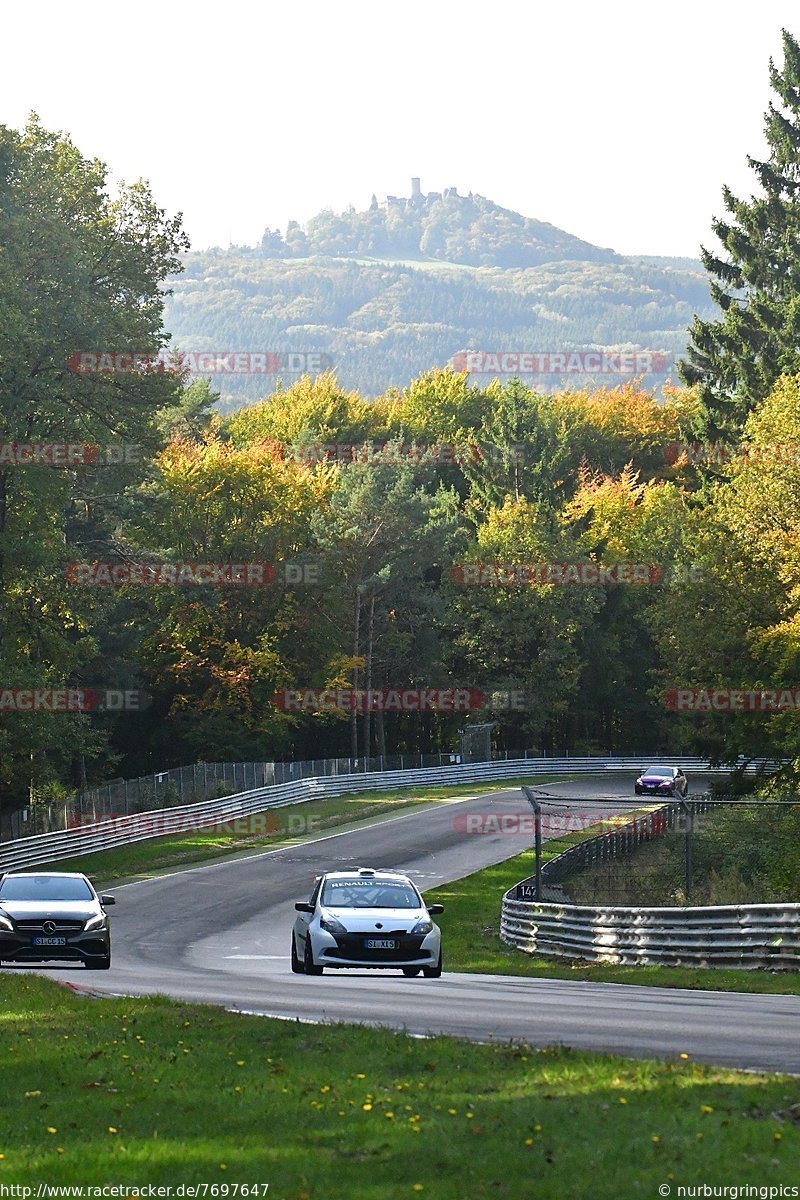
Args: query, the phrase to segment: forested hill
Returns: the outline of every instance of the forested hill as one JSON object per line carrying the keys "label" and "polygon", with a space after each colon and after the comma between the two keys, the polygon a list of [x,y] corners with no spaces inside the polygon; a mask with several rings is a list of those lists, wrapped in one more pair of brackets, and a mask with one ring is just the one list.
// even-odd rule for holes
{"label": "forested hill", "polygon": [[[166,309],[166,324],[180,349],[224,352],[251,350],[321,354],[334,365],[340,383],[370,397],[404,386],[425,370],[446,364],[463,350],[564,352],[591,350],[651,350],[665,355],[667,370],[647,381],[659,387],[685,349],[692,314],[712,315],[706,277],[698,261],[650,256],[625,257],[582,241],[555,227],[505,210],[480,197],[460,197],[451,188],[440,198],[434,193],[403,199],[393,197],[362,212],[320,213],[304,229],[292,222],[284,235],[267,229],[260,246],[189,253]],[[221,393],[224,412],[272,393],[276,375],[218,375],[211,381]],[[588,381],[544,376],[526,382],[547,390]],[[602,376],[587,382],[613,384],[621,380]]]}
{"label": "forested hill", "polygon": [[403,258],[416,257],[478,267],[527,268],[550,262],[569,260],[608,262],[619,260],[613,250],[597,247],[547,223],[522,216],[480,196],[459,196],[455,188],[446,189],[444,194],[413,192],[411,198],[391,197],[381,206],[373,195],[371,207],[365,211],[349,210],[339,215],[328,209],[315,216],[303,230],[297,222],[290,222],[284,238],[278,230],[265,230],[260,249],[263,256],[275,258],[318,256]]}

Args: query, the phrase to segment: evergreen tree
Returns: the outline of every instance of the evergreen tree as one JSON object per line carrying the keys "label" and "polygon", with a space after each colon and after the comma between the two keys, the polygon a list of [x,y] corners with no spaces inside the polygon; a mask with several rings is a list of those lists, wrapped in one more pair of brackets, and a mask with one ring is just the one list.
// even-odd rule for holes
{"label": "evergreen tree", "polygon": [[740,201],[726,186],[722,192],[729,219],[714,219],[712,226],[726,253],[722,257],[702,248],[702,261],[711,278],[711,297],[722,311],[721,319],[705,321],[696,315],[692,324],[688,360],[678,364],[683,381],[698,385],[707,436],[736,436],[749,410],[765,397],[780,374],[800,372],[800,93],[800,48],[795,38],[783,30],[784,66],[779,71],[770,59],[770,81],[780,104],[770,103],[765,119],[770,155],[764,162],[747,157],[764,194]]}

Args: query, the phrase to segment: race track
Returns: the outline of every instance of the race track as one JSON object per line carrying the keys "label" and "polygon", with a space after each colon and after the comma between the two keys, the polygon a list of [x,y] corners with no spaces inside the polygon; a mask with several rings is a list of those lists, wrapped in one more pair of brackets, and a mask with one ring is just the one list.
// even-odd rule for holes
{"label": "race track", "polygon": [[[257,1013],[316,1021],[350,1021],[391,1026],[416,1034],[445,1033],[478,1040],[518,1038],[540,1047],[556,1043],[631,1056],[662,1058],[687,1053],[695,1059],[722,1065],[800,1073],[800,997],[684,990],[448,973],[445,942],[445,970],[441,979],[405,978],[398,972],[327,971],[319,978],[292,975],[288,955],[295,900],[308,898],[315,876],[326,870],[355,865],[398,868],[410,873],[423,891],[530,848],[531,836],[499,833],[467,836],[456,816],[467,813],[531,813],[519,790],[504,790],[469,800],[449,803],[278,850],[204,866],[109,889],[118,898],[113,916],[114,966],[107,973],[88,973],[80,965],[44,969],[48,975],[97,991],[124,994],[160,993]],[[586,797],[588,803],[559,810],[604,813],[632,808],[631,780],[610,777],[544,786],[550,793]]]}

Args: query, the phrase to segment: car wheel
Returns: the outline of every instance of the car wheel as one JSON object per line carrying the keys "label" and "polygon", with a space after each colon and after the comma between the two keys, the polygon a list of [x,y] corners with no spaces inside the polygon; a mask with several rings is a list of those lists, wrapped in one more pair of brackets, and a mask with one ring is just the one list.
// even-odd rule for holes
{"label": "car wheel", "polygon": [[404,976],[409,977],[415,977],[419,975],[421,968],[417,967],[403,967],[402,970]]}
{"label": "car wheel", "polygon": [[99,957],[91,961],[86,961],[85,965],[87,969],[94,970],[106,970],[110,969],[111,963],[111,958],[109,954],[108,956]]}
{"label": "car wheel", "polygon": [[292,935],[291,944],[291,969],[293,973],[300,974],[305,973],[304,965],[297,955],[295,938],[293,933]]}
{"label": "car wheel", "polygon": [[311,937],[307,934],[305,945],[303,963],[304,973],[307,975],[318,976],[323,974],[323,967],[314,965],[311,948]]}
{"label": "car wheel", "polygon": [[442,956],[440,951],[439,959],[437,965],[433,967],[423,967],[422,970],[425,978],[439,978],[442,973]]}

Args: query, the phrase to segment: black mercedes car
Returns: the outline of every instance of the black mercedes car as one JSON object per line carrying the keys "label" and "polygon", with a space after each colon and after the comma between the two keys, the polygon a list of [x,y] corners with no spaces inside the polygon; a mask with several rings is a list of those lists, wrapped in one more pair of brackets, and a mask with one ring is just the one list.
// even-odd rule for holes
{"label": "black mercedes car", "polygon": [[684,797],[688,792],[688,780],[680,768],[665,766],[651,766],[641,773],[635,783],[635,795],[652,794],[662,796],[670,795]]}
{"label": "black mercedes car", "polygon": [[104,907],[116,903],[112,896],[98,896],[89,880],[83,874],[60,872],[19,872],[0,875],[0,966],[4,961],[25,964],[55,960],[81,961],[90,969],[105,970],[111,966],[110,922]]}

